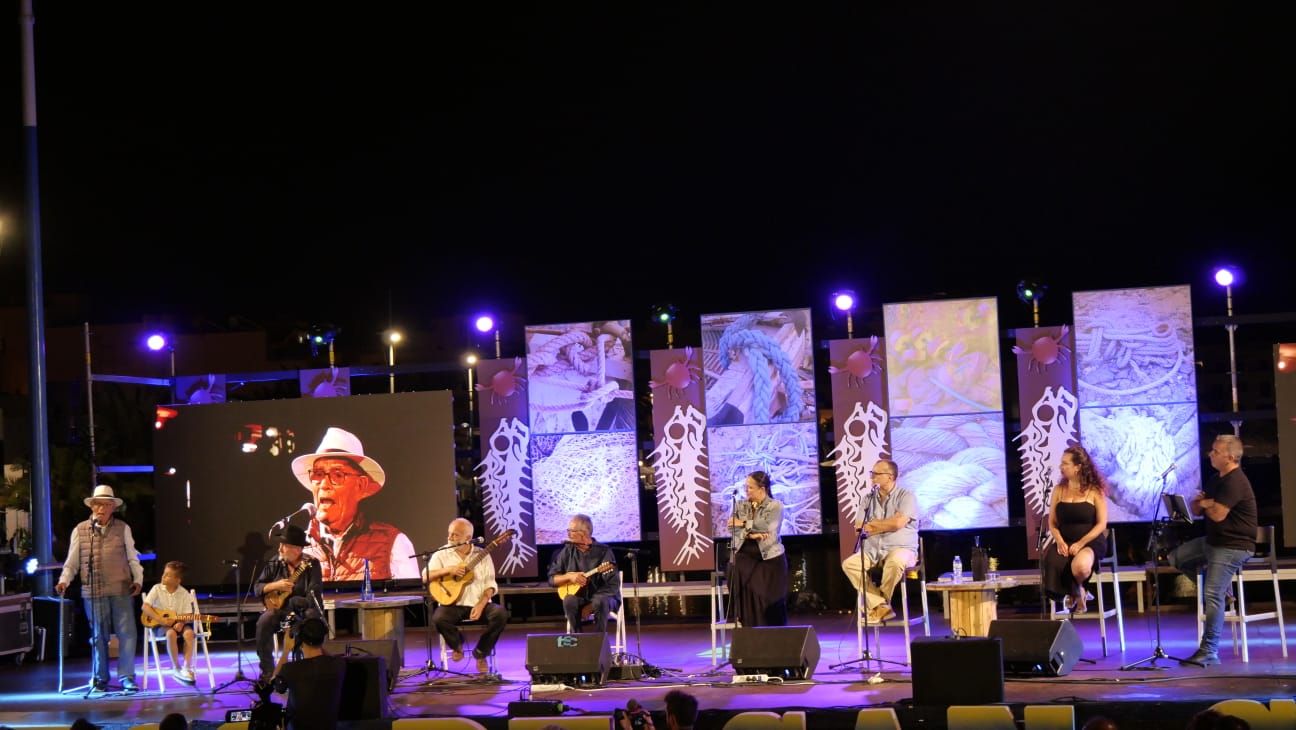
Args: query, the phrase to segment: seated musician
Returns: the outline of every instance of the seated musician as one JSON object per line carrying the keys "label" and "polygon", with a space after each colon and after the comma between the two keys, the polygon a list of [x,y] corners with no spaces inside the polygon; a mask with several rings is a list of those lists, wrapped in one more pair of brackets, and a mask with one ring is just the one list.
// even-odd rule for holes
{"label": "seated musician", "polygon": [[257,620],[255,633],[257,650],[262,678],[267,680],[274,671],[273,648],[274,636],[289,613],[294,613],[299,617],[319,617],[323,605],[321,597],[322,579],[319,563],[303,555],[303,550],[307,544],[306,532],[301,528],[290,524],[286,529],[282,541],[278,547],[278,558],[268,561],[255,584],[255,593],[262,598],[267,608]]}
{"label": "seated musician", "polygon": [[582,632],[582,615],[593,614],[596,628],[599,632],[606,632],[608,615],[616,611],[621,601],[621,582],[616,567],[616,559],[610,547],[594,541],[592,521],[588,515],[576,514],[569,521],[566,544],[553,556],[548,569],[549,583],[564,594],[571,590],[576,592],[563,597],[564,612],[573,632]]}
{"label": "seated musician", "polygon": [[461,517],[449,522],[446,548],[433,553],[423,574],[424,585],[436,582],[452,594],[459,591],[459,596],[448,605],[442,599],[443,594],[439,589],[433,595],[443,602],[433,614],[432,620],[439,634],[444,637],[455,662],[463,661],[463,637],[457,624],[465,620],[485,619],[487,626],[472,652],[476,660],[476,669],[483,674],[489,671],[488,660],[509,618],[508,611],[491,600],[498,591],[492,557],[485,550],[472,544],[474,528],[471,522]]}
{"label": "seated musician", "polygon": [[286,713],[288,720],[287,729],[308,728],[314,730],[330,730],[337,727],[346,671],[345,657],[327,655],[323,648],[329,630],[321,618],[311,618],[303,621],[295,630],[295,642],[302,652],[302,660],[280,666],[274,676],[274,690],[287,695]]}
{"label": "seated musician", "polygon": [[[155,624],[153,630],[156,636],[165,636],[174,678],[188,684],[195,684],[194,662],[196,645],[193,618],[186,620],[185,617],[199,614],[195,595],[181,584],[186,566],[181,561],[170,561],[166,565],[160,582],[152,587],[144,599],[142,609],[143,617]],[[179,660],[178,643],[183,640],[184,658],[183,663]],[[168,619],[163,618],[164,611]]]}

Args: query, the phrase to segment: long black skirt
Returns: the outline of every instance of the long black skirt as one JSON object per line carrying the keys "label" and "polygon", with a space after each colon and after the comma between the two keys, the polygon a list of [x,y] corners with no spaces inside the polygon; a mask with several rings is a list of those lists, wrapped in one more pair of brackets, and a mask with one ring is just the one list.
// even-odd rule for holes
{"label": "long black skirt", "polygon": [[736,620],[744,627],[773,626],[787,626],[788,565],[785,553],[766,560],[762,560],[757,540],[746,540],[736,554],[730,584],[730,595]]}

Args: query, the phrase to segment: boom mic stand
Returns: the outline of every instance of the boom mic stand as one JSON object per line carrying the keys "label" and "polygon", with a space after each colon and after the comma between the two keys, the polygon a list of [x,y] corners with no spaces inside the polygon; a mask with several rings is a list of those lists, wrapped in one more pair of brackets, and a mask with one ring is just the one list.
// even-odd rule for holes
{"label": "boom mic stand", "polygon": [[649,662],[644,658],[642,650],[641,616],[642,610],[639,594],[639,579],[637,567],[637,558],[640,553],[649,554],[648,550],[636,548],[621,548],[609,547],[615,552],[624,552],[630,561],[632,577],[632,590],[635,609],[636,658],[639,662],[625,662],[622,666],[633,666],[637,664],[642,667],[642,673],[646,676],[654,678],[660,677],[663,671],[678,672],[682,670],[665,667],[657,667]]}
{"label": "boom mic stand", "polygon": [[1036,544],[1039,566],[1040,599],[1041,603],[1040,618],[1046,620],[1052,620],[1052,613],[1045,585],[1045,555],[1046,545],[1050,534],[1044,527],[1051,517],[1052,510],[1051,505],[1051,494],[1054,487],[1051,480],[1049,480],[1044,491],[1043,502],[1046,511],[1041,520],[1037,525],[1037,539]]}
{"label": "boom mic stand", "polygon": [[[235,560],[233,565],[236,577],[236,598],[237,630],[236,634],[237,642],[237,666],[236,673],[232,679],[218,686],[211,691],[214,695],[231,686],[240,682],[254,682],[243,673],[243,649],[245,625],[243,619],[243,589],[241,581],[241,561]],[[254,563],[253,576],[255,576],[258,564]],[[251,583],[249,583],[249,593],[251,589]]]}
{"label": "boom mic stand", "polygon": [[830,671],[857,663],[862,663],[861,671],[867,671],[869,662],[877,662],[881,664],[893,664],[899,666],[908,666],[903,662],[873,656],[870,646],[869,635],[870,626],[869,619],[869,609],[865,598],[869,577],[864,569],[863,560],[863,546],[869,534],[862,528],[858,534],[854,549],[854,554],[859,557],[861,570],[861,586],[857,596],[857,613],[860,601],[864,604],[862,633],[863,639],[863,647],[862,652],[858,658],[829,666]]}
{"label": "boom mic stand", "polygon": [[[1159,544],[1161,533],[1171,520],[1171,515],[1158,520],[1160,506],[1159,502],[1155,507],[1149,538],[1148,552],[1151,556],[1151,562],[1154,579],[1153,593],[1154,601],[1154,614],[1156,641],[1153,654],[1143,659],[1120,667],[1123,672],[1135,669],[1152,670],[1165,670],[1156,663],[1159,658],[1176,661],[1181,664],[1190,664],[1204,668],[1204,664],[1198,662],[1169,655],[1162,647],[1161,628],[1160,580],[1157,571],[1155,547]],[[1162,474],[1162,493],[1165,497],[1165,482],[1169,472]],[[1176,518],[1183,517],[1176,514]],[[1141,667],[1145,663],[1148,667]]]}

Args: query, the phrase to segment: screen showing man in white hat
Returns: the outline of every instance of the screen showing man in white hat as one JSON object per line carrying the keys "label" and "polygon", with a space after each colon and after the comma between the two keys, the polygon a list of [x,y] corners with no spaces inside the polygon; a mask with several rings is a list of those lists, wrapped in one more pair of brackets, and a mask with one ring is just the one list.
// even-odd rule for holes
{"label": "screen showing man in white hat", "polygon": [[404,533],[391,524],[368,520],[362,508],[363,500],[379,492],[385,486],[385,472],[376,460],[366,455],[360,439],[350,432],[338,427],[329,427],[316,452],[295,458],[292,463],[293,473],[301,484],[313,493],[314,515],[309,526],[310,544],[305,552],[320,560],[325,582],[363,579],[365,561],[369,560],[371,579],[376,580],[419,578],[419,569],[412,542]]}

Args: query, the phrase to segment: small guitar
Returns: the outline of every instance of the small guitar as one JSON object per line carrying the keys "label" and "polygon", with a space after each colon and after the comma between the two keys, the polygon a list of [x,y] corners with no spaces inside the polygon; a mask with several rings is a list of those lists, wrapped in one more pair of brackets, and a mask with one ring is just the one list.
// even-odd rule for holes
{"label": "small guitar", "polygon": [[161,618],[154,618],[146,613],[141,613],[141,622],[146,629],[161,626],[171,627],[177,620],[189,623],[198,622],[207,623],[232,620],[212,615],[192,614],[177,614],[172,611],[162,610],[154,608],[154,612]]}
{"label": "small guitar", "polygon": [[467,570],[462,577],[456,577],[452,574],[441,577],[430,582],[428,588],[431,597],[441,605],[450,606],[455,605],[461,597],[466,586],[473,581],[474,577],[472,570],[478,563],[489,555],[490,551],[512,539],[516,534],[516,530],[510,529],[500,535],[482,549],[474,552],[465,564]]}
{"label": "small guitar", "polygon": [[[292,594],[292,590],[273,590],[264,592],[262,597],[263,603],[267,609],[276,611],[280,610],[285,602]],[[288,578],[289,582],[295,583],[298,578],[311,566],[311,558],[303,556],[302,561],[294,571]]]}
{"label": "small guitar", "polygon": [[[557,591],[560,598],[565,598],[578,593],[585,587],[576,583],[570,583],[558,587]],[[606,573],[615,569],[615,565],[610,562],[605,562],[597,567],[583,573],[586,578],[592,577],[597,574]]]}

